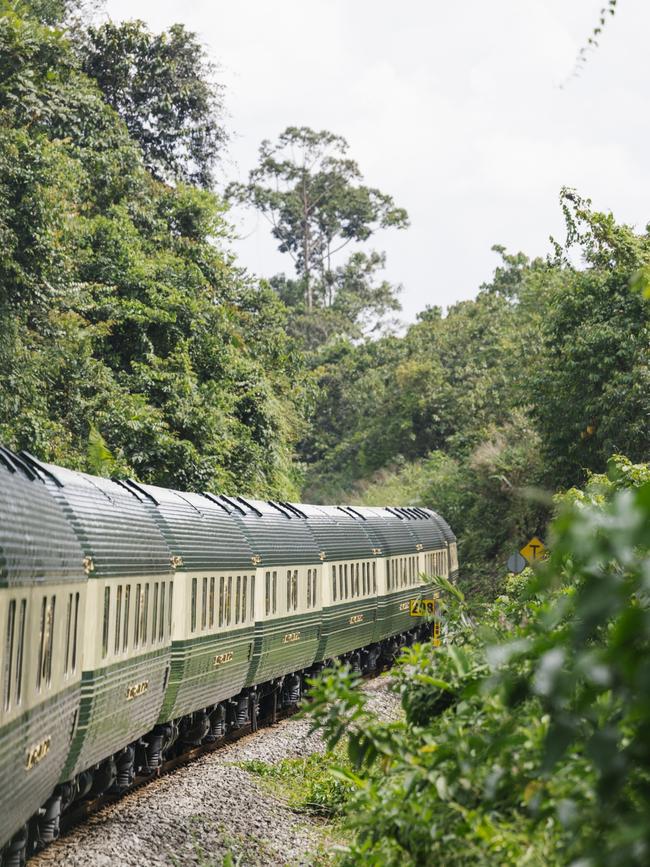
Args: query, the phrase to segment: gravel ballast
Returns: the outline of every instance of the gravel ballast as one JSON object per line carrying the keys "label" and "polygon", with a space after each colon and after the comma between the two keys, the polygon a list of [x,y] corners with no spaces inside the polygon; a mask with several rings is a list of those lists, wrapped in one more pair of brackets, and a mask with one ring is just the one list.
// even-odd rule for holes
{"label": "gravel ballast", "polygon": [[[298,814],[254,775],[235,764],[255,760],[274,765],[283,759],[304,757],[325,750],[320,734],[309,734],[310,720],[290,718],[273,727],[264,728],[144,786],[105,808],[38,855],[30,864],[63,867],[178,867],[182,865],[220,865],[228,852],[236,865],[307,865],[328,834],[326,823],[318,817]],[[395,719],[400,713],[398,696],[388,690],[389,678],[379,677],[364,683],[362,688],[369,696],[369,706],[380,719]]]}

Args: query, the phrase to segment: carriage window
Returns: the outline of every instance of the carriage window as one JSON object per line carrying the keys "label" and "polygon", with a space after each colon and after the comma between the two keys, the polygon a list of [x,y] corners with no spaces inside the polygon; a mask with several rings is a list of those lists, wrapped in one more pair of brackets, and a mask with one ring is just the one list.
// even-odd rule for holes
{"label": "carriage window", "polygon": [[297,610],[298,604],[298,570],[294,570],[293,574],[292,585],[292,590],[293,606],[294,610]]}
{"label": "carriage window", "polygon": [[362,583],[363,595],[367,594],[368,590],[368,585],[366,564],[365,560],[362,564]]}
{"label": "carriage window", "polygon": [[376,562],[374,560],[372,563],[372,573],[373,589],[373,593],[375,593],[376,595],[377,589],[376,566]]}
{"label": "carriage window", "polygon": [[209,609],[210,611],[209,619],[209,623],[210,627],[214,627],[215,607],[215,578],[213,575],[210,579]]}
{"label": "carriage window", "polygon": [[116,614],[114,640],[114,653],[118,654],[120,647],[120,637],[121,617],[122,595],[122,586],[118,584],[116,591]]}
{"label": "carriage window", "polygon": [[226,625],[230,625],[232,618],[232,576],[228,576],[226,598]]}
{"label": "carriage window", "polygon": [[15,685],[15,702],[17,706],[21,703],[22,693],[22,676],[24,648],[27,600],[22,598],[20,605],[20,610],[17,634],[16,670]]}
{"label": "carriage window", "polygon": [[138,648],[141,632],[141,610],[143,602],[143,597],[141,591],[141,585],[137,583],[136,587],[134,613],[134,648]]}
{"label": "carriage window", "polygon": [[314,608],[317,604],[317,577],[318,573],[317,569],[314,569],[312,575],[312,602]]}
{"label": "carriage window", "polygon": [[286,604],[287,612],[290,608],[291,604],[291,579],[292,575],[291,570],[287,570],[286,595]]}
{"label": "carriage window", "polygon": [[159,641],[162,641],[164,636],[165,607],[165,595],[166,583],[163,581],[160,588],[160,609],[159,632]]}
{"label": "carriage window", "polygon": [[42,668],[44,652],[45,630],[47,600],[44,596],[42,599],[40,617],[39,642],[39,647],[38,664],[36,674],[36,686],[40,691],[42,676]]}
{"label": "carriage window", "polygon": [[339,596],[342,601],[344,598],[344,569],[343,564],[339,564]]}
{"label": "carriage window", "polygon": [[78,624],[78,614],[80,595],[78,591],[75,595],[74,613],[73,634],[72,666],[72,672],[76,671],[77,655],[77,646]]}
{"label": "carriage window", "polygon": [[153,601],[152,628],[152,642],[155,642],[157,638],[157,625],[158,603],[159,582],[154,582]]}
{"label": "carriage window", "polygon": [[334,564],[332,567],[332,583],[333,597],[333,601],[336,601],[337,597],[337,584],[336,567]]}
{"label": "carriage window", "polygon": [[224,608],[225,602],[224,587],[225,581],[224,576],[220,577],[219,592],[219,616],[218,621],[220,628],[224,623]]}
{"label": "carriage window", "polygon": [[191,630],[193,633],[196,629],[197,613],[197,578],[193,578],[191,586]]}
{"label": "carriage window", "polygon": [[270,614],[271,606],[271,575],[270,571],[267,571],[265,577],[265,613],[267,616]]}
{"label": "carriage window", "polygon": [[272,608],[274,614],[277,610],[277,571],[273,571],[272,579],[273,583],[272,590]]}
{"label": "carriage window", "polygon": [[50,604],[47,608],[45,626],[44,654],[42,672],[42,676],[48,687],[51,683],[53,647],[55,616],[55,609],[56,597],[52,595]]}
{"label": "carriage window", "polygon": [[235,623],[239,623],[240,617],[241,586],[241,576],[237,576],[236,581],[236,586],[235,609]]}
{"label": "carriage window", "polygon": [[[110,602],[110,587],[106,586],[104,590],[103,630],[102,631],[102,658],[106,657],[108,650],[109,628]],[[66,662],[66,670],[67,668],[67,660]]]}
{"label": "carriage window", "polygon": [[147,643],[148,625],[149,597],[149,583],[146,583],[144,590],[144,603],[143,622],[142,635],[143,643]]}
{"label": "carriage window", "polygon": [[68,596],[68,601],[66,613],[65,644],[64,673],[67,674],[69,670],[70,652],[71,647],[70,645],[72,618],[72,609],[73,595],[71,592]]}
{"label": "carriage window", "polygon": [[251,598],[250,613],[251,621],[255,623],[255,573],[251,577]]}
{"label": "carriage window", "polygon": [[131,584],[126,584],[124,590],[124,618],[123,641],[123,651],[126,651],[128,648],[129,626],[130,606]]}
{"label": "carriage window", "polygon": [[356,595],[359,596],[360,594],[360,569],[358,561],[355,565],[355,577]]}
{"label": "carriage window", "polygon": [[207,590],[208,586],[207,577],[203,577],[202,582],[202,597],[201,620],[201,630],[205,629],[207,622]]}
{"label": "carriage window", "polygon": [[173,592],[174,586],[173,581],[169,581],[169,593],[168,622],[168,631],[167,635],[171,637],[172,632],[173,616]]}
{"label": "carriage window", "polygon": [[242,586],[241,609],[241,618],[242,622],[246,620],[247,596],[247,576],[242,577]]}
{"label": "carriage window", "polygon": [[5,648],[4,692],[4,709],[8,710],[10,705],[12,672],[13,662],[13,653],[15,622],[16,601],[12,599],[9,604]]}
{"label": "carriage window", "polygon": [[391,588],[391,562],[389,558],[386,562],[387,587],[389,591]]}
{"label": "carriage window", "polygon": [[307,576],[307,607],[310,608],[311,606],[311,569],[308,569]]}
{"label": "carriage window", "polygon": [[348,564],[344,564],[344,578],[345,598],[348,599],[349,595],[348,572]]}

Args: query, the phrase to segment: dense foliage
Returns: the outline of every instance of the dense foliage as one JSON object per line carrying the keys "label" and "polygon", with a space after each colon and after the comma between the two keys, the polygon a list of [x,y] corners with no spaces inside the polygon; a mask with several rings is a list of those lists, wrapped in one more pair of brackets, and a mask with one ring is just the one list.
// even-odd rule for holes
{"label": "dense foliage", "polygon": [[650,468],[616,457],[607,476],[593,477],[585,492],[574,490],[564,497],[552,532],[553,554],[540,573],[510,579],[504,594],[491,604],[469,609],[458,590],[441,580],[447,599],[448,642],[445,647],[417,646],[405,651],[398,679],[406,718],[388,726],[373,719],[345,669],[333,669],[314,687],[312,711],[331,748],[346,733],[351,768],[336,772],[355,789],[346,811],[353,839],[341,863],[388,865],[509,865],[513,864],[646,865],[650,857],[650,836],[647,819],[650,808],[650,705],[648,685],[650,666]]}
{"label": "dense foliage", "polygon": [[274,293],[252,282],[223,250],[221,240],[229,233],[221,200],[215,194],[178,182],[173,188],[155,179],[146,167],[142,147],[83,68],[84,62],[63,31],[40,21],[20,4],[2,2],[0,28],[0,442],[70,466],[134,472],[144,480],[190,488],[215,487],[261,494],[295,494],[292,446],[300,432],[306,395],[301,361],[285,331],[285,310]]}
{"label": "dense foliage", "polygon": [[141,146],[145,166],[160,180],[180,180],[209,188],[214,180],[213,168],[225,144],[226,134],[221,118],[222,106],[221,89],[214,80],[215,70],[195,35],[178,23],[162,34],[151,33],[142,21],[129,21],[117,25],[110,22],[80,31],[79,53],[83,71],[96,81],[105,98],[125,122],[130,135]]}
{"label": "dense foliage", "polygon": [[[487,589],[485,573],[497,577],[508,555],[519,548],[531,533],[544,534],[551,492],[582,482],[585,470],[602,471],[614,450],[624,452],[637,461],[648,459],[650,439],[650,304],[644,294],[650,250],[650,236],[616,224],[611,216],[598,213],[572,191],[562,192],[568,238],[552,260],[530,260],[522,254],[513,256],[498,247],[503,262],[473,300],[457,303],[444,316],[440,308],[428,307],[402,337],[390,336],[360,345],[333,339],[310,358],[321,390],[315,421],[300,447],[307,471],[306,498],[377,502],[435,503],[461,536],[461,558],[472,585]],[[583,267],[574,266],[576,247],[583,257]]]}

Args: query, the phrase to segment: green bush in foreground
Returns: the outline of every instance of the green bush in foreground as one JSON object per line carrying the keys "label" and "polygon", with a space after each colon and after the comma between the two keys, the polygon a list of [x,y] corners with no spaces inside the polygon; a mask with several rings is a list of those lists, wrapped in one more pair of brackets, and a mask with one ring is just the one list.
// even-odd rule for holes
{"label": "green bush in foreground", "polygon": [[498,601],[471,613],[456,589],[447,585],[449,641],[446,647],[418,646],[405,652],[397,677],[407,718],[389,725],[378,723],[365,708],[365,699],[345,670],[330,670],[312,691],[314,724],[322,729],[330,748],[345,734],[354,771],[337,771],[356,788],[346,811],[353,842],[341,856],[343,864],[456,865],[647,865],[650,861],[650,516],[650,472],[618,458],[608,477],[595,477],[585,493],[566,495],[553,527],[552,556],[542,570],[527,581],[513,581]]}

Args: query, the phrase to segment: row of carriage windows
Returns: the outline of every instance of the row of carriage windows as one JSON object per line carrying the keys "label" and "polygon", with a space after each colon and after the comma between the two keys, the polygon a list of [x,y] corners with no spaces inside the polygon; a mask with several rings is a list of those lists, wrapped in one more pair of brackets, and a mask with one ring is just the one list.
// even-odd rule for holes
{"label": "row of carriage windows", "polygon": [[110,627],[111,612],[114,606],[115,614],[112,643],[114,655],[127,652],[130,646],[134,649],[150,644],[156,644],[164,641],[171,635],[173,591],[173,581],[153,582],[118,585],[116,587],[106,586],[104,592],[102,643],[102,659],[107,656],[111,642]]}
{"label": "row of carriage windows", "polygon": [[425,570],[429,575],[446,576],[447,572],[447,552],[444,550],[439,550],[425,555]]}
{"label": "row of carriage windows", "polygon": [[197,631],[200,615],[200,630],[214,628],[217,622],[219,627],[223,627],[255,620],[255,575],[251,575],[249,584],[249,576],[221,576],[218,580],[218,599],[216,598],[217,588],[217,580],[215,576],[201,578],[200,600],[199,597],[199,579],[193,577],[191,591],[191,632]]}
{"label": "row of carriage windows", "polygon": [[358,561],[350,564],[331,565],[332,591],[333,601],[344,600],[370,594],[376,594],[377,590],[376,565],[375,561],[370,562],[364,561],[360,563]]}
{"label": "row of carriage windows", "polygon": [[[267,617],[278,612],[278,574],[275,570],[265,572],[265,604],[264,609]],[[286,589],[284,610],[288,612],[298,610],[299,602],[299,586],[297,569],[286,571]],[[318,599],[317,592],[317,568],[309,568],[307,572],[306,595],[306,605],[308,609],[316,607]]]}
{"label": "row of carriage windows", "polygon": [[[6,712],[12,707],[20,705],[23,697],[25,645],[25,641],[28,611],[28,599],[11,599],[8,606],[5,637],[3,675],[3,707]],[[55,645],[55,622],[57,595],[44,595],[41,599],[38,612],[39,626],[37,665],[35,676],[35,690],[40,691],[51,686],[53,660],[57,649]],[[63,650],[63,671],[64,677],[77,670],[78,623],[80,594],[76,592],[64,594],[65,628]]]}
{"label": "row of carriage windows", "polygon": [[419,575],[419,557],[416,555],[401,557],[394,557],[386,560],[386,570],[387,586],[388,590],[392,590],[417,584],[420,580]]}

